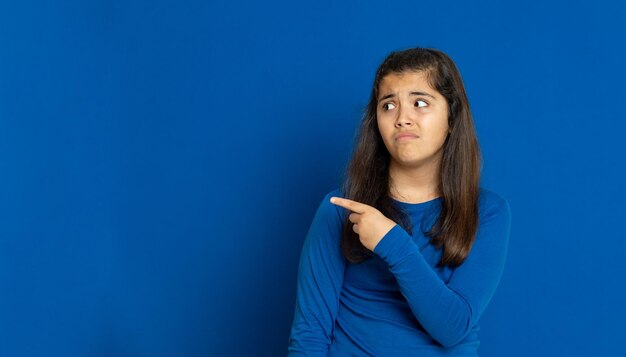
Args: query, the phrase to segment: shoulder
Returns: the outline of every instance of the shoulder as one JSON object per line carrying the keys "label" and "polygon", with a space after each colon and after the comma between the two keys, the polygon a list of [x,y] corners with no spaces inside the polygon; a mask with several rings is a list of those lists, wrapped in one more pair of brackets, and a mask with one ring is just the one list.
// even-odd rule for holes
{"label": "shoulder", "polygon": [[483,221],[498,218],[506,222],[510,221],[511,213],[511,209],[508,200],[501,195],[493,191],[480,186],[479,190],[478,207],[480,220]]}
{"label": "shoulder", "polygon": [[331,247],[338,247],[338,243],[341,238],[341,233],[343,228],[344,214],[340,211],[344,209],[330,202],[330,197],[337,196],[339,192],[335,189],[327,193],[321,198],[309,229],[309,232],[305,241],[305,249],[309,250],[316,246],[318,247],[325,246],[326,248],[315,252],[320,252]]}
{"label": "shoulder", "polygon": [[324,194],[319,203],[316,214],[316,218],[320,220],[325,221],[329,223],[334,223],[338,225],[344,220],[345,213],[343,208],[334,204],[330,202],[330,197],[338,197],[345,198],[339,188],[335,188]]}
{"label": "shoulder", "polygon": [[324,201],[323,203],[329,206],[332,210],[334,212],[341,218],[343,218],[344,209],[339,206],[336,205],[331,203],[330,200],[331,197],[339,197],[344,198],[346,197],[338,186],[325,195],[324,197]]}

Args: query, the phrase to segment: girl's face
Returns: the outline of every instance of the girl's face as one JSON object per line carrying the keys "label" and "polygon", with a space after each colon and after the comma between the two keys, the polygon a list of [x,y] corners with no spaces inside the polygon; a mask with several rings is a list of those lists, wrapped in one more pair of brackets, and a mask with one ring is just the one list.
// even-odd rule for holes
{"label": "girl's face", "polygon": [[380,81],[377,111],[377,123],[381,136],[394,164],[405,168],[427,167],[431,164],[439,165],[441,157],[443,144],[449,131],[448,122],[448,103],[442,95],[428,84],[425,72],[406,71],[398,74],[392,73],[387,75]]}

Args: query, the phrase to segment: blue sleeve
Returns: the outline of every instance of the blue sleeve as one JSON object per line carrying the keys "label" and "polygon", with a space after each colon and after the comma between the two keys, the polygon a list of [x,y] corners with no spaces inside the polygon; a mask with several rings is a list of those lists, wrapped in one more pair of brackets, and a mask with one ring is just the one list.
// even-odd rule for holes
{"label": "blue sleeve", "polygon": [[340,249],[340,238],[342,230],[343,220],[336,206],[329,202],[330,196],[339,196],[335,190],[326,195],[317,210],[303,245],[299,265],[295,310],[288,348],[288,356],[326,356],[332,341],[340,294],[343,282],[346,261]]}
{"label": "blue sleeve", "polygon": [[451,347],[462,341],[479,319],[494,293],[502,274],[508,247],[511,215],[509,203],[499,196],[480,216],[475,241],[466,260],[452,272],[448,283],[443,282],[425,259],[410,235],[399,225],[394,226],[381,240],[373,250],[387,263],[414,315],[427,332],[444,347]]}

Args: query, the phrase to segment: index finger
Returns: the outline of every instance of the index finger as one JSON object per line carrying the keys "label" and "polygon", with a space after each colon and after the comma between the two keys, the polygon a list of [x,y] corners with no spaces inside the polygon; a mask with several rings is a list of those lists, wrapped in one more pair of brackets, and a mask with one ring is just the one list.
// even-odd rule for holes
{"label": "index finger", "polygon": [[330,198],[330,202],[336,205],[338,205],[348,209],[351,211],[358,213],[364,213],[370,206],[359,202],[344,198],[336,197],[334,196]]}

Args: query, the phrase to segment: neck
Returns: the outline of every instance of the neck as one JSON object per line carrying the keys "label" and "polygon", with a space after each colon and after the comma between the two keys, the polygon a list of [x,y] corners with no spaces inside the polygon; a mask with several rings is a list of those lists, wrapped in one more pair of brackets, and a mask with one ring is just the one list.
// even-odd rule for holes
{"label": "neck", "polygon": [[391,197],[402,202],[415,203],[419,203],[431,200],[440,196],[439,187],[439,167],[438,163],[429,164],[424,166],[414,167],[407,167],[401,166],[392,160],[389,166],[389,193]]}

